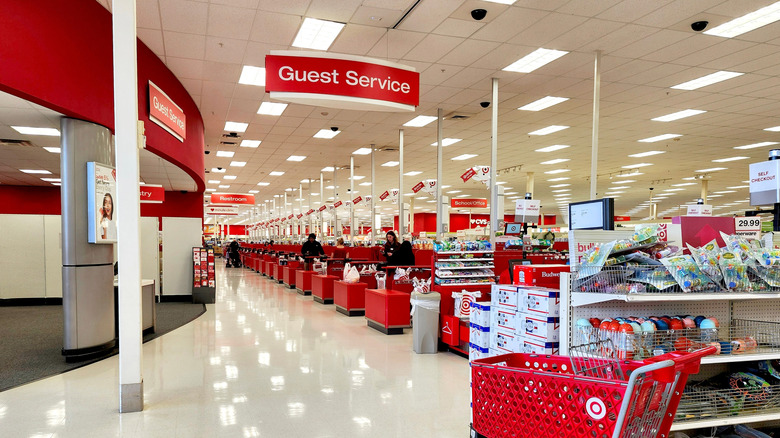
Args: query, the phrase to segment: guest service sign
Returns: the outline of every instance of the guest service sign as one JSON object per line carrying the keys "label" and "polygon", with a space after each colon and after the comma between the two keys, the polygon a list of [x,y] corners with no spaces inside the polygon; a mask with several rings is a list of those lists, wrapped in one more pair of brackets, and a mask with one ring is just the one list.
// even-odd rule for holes
{"label": "guest service sign", "polygon": [[113,167],[94,162],[87,162],[88,215],[88,242],[98,244],[109,244],[116,243],[117,237],[116,192],[116,171]]}
{"label": "guest service sign", "polygon": [[413,111],[419,103],[419,74],[414,68],[388,61],[351,55],[301,51],[272,51],[265,59],[266,75],[266,89],[272,99],[318,106],[356,110],[383,111]]}

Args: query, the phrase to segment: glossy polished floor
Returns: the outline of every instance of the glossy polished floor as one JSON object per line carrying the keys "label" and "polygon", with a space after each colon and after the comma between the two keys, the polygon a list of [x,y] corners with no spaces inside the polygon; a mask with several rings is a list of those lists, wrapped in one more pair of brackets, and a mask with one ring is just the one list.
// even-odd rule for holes
{"label": "glossy polished floor", "polygon": [[327,307],[246,269],[219,269],[218,274],[217,303],[197,320],[144,345],[145,411],[118,415],[118,360],[116,356],[88,366],[0,393],[0,437],[426,437],[468,437],[469,408],[468,361],[449,353],[416,356],[411,347],[411,329],[405,335],[387,336],[367,327],[363,317],[349,318],[336,312],[331,304]]}

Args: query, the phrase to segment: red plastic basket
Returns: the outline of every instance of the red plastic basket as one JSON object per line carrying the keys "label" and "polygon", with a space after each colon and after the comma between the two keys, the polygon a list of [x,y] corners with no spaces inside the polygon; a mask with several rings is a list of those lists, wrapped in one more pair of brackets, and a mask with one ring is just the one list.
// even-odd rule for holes
{"label": "red plastic basket", "polygon": [[714,353],[713,347],[691,353],[675,353],[641,361],[615,361],[610,359],[576,358],[565,356],[542,356],[526,354],[510,354],[472,361],[472,394],[473,430],[481,436],[492,438],[552,437],[561,438],[587,437],[594,438],[616,438],[620,437],[643,438],[667,437],[688,375],[697,373],[701,357]]}

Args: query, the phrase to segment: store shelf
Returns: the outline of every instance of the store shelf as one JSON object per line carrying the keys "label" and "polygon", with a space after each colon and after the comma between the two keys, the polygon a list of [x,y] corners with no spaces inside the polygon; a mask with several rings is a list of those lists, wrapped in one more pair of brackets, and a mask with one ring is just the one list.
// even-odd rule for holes
{"label": "store shelf", "polygon": [[476,275],[465,275],[443,276],[437,276],[437,278],[444,279],[448,279],[469,278],[478,278],[495,277],[495,274],[490,273],[492,274]]}
{"label": "store shelf", "polygon": [[768,413],[740,415],[723,418],[716,418],[685,421],[677,421],[672,424],[670,431],[682,431],[703,428],[707,428],[731,425],[771,421],[777,421],[780,416],[780,412],[775,411]]}
{"label": "store shelf", "polygon": [[707,364],[730,363],[756,361],[767,360],[780,359],[780,352],[764,352],[766,353],[743,354],[730,354],[709,356],[702,359],[702,364]]}
{"label": "store shelf", "polygon": [[[492,269],[496,266],[491,265],[489,266],[451,266],[449,267],[437,266],[436,269],[447,270],[453,270],[480,269]],[[440,277],[443,278],[445,277]]]}
{"label": "store shelf", "polygon": [[438,252],[433,254],[440,255],[447,255],[468,254],[486,254],[490,253],[491,254],[495,252],[492,250],[479,250],[475,251],[454,251]]}
{"label": "store shelf", "polygon": [[484,282],[480,282],[478,283],[449,283],[437,284],[437,286],[473,286],[492,285],[497,283]]}
{"label": "store shelf", "polygon": [[572,292],[571,297],[572,306],[576,307],[612,301],[635,302],[669,302],[674,301],[678,302],[687,301],[709,301],[718,300],[722,301],[735,300],[769,300],[780,299],[780,293],[723,293],[719,292],[697,293],[643,293],[621,294],[590,292]]}
{"label": "store shelf", "polygon": [[438,259],[439,262],[444,261],[466,261],[470,262],[475,261],[492,261],[495,259],[493,258],[455,258],[451,259],[447,258],[442,258]]}

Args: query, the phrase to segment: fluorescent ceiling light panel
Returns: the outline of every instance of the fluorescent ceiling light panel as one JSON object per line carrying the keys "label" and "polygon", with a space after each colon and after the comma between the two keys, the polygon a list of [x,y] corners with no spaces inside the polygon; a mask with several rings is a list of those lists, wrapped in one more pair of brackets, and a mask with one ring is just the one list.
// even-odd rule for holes
{"label": "fluorescent ceiling light panel", "polygon": [[509,5],[511,5],[517,0],[484,0],[486,1],[494,3]]}
{"label": "fluorescent ceiling light panel", "polygon": [[208,180],[208,183],[211,184],[218,184],[222,182],[219,180]]}
{"label": "fluorescent ceiling light panel", "polygon": [[321,169],[321,172],[332,172],[334,171],[334,167],[330,167],[330,166]]}
{"label": "fluorescent ceiling light panel", "polygon": [[239,147],[256,148],[261,144],[261,141],[259,140],[242,140]]}
{"label": "fluorescent ceiling light panel", "polygon": [[261,115],[280,116],[285,110],[288,105],[283,103],[266,102],[262,102],[257,112],[257,114]]}
{"label": "fluorescent ceiling light panel", "polygon": [[241,133],[245,132],[248,127],[248,123],[234,122],[227,121],[225,125],[224,130],[230,132],[241,132]]}
{"label": "fluorescent ceiling light panel", "polygon": [[774,127],[767,128],[763,129],[766,131],[775,132],[780,132],[780,126],[776,126]]}
{"label": "fluorescent ceiling light panel", "polygon": [[751,157],[740,156],[736,156],[734,157],[719,159],[712,160],[712,162],[725,162],[736,161],[750,158]]}
{"label": "fluorescent ceiling light panel", "polygon": [[57,153],[57,154],[61,153],[61,148],[59,147],[43,147],[43,149],[51,153]]}
{"label": "fluorescent ceiling light panel", "polygon": [[628,155],[628,157],[637,158],[646,157],[665,153],[665,151],[649,151],[645,152]]}
{"label": "fluorescent ceiling light panel", "polygon": [[313,136],[314,138],[331,139],[337,135],[342,131],[333,131],[329,129],[322,129],[319,131]]}
{"label": "fluorescent ceiling light panel", "polygon": [[285,172],[281,171],[273,171],[268,174],[271,176],[280,176],[284,175]]}
{"label": "fluorescent ceiling light panel", "polygon": [[361,180],[365,178],[365,176],[356,175],[353,177],[348,178],[351,180]]}
{"label": "fluorescent ceiling light panel", "polygon": [[231,151],[217,151],[216,156],[218,157],[222,157],[231,158],[234,156],[235,152]]}
{"label": "fluorescent ceiling light panel", "polygon": [[41,178],[42,181],[51,182],[61,182],[61,178]]}
{"label": "fluorescent ceiling light panel", "polygon": [[361,186],[370,186],[373,184],[370,182],[364,182],[359,184]]}
{"label": "fluorescent ceiling light panel", "polygon": [[230,166],[235,167],[244,167],[246,164],[246,162],[236,161],[232,161],[230,164]]}
{"label": "fluorescent ceiling light panel", "polygon": [[667,192],[674,192],[686,190],[683,188],[672,188],[670,189],[665,189],[662,191]]}
{"label": "fluorescent ceiling light panel", "polygon": [[503,69],[505,71],[509,71],[523,73],[529,73],[563,56],[570,52],[540,48],[518,60]]}
{"label": "fluorescent ceiling light panel", "polygon": [[47,170],[24,169],[23,169],[20,169],[21,172],[28,174],[51,174],[51,172]]}
{"label": "fluorescent ceiling light panel", "polygon": [[572,190],[570,189],[559,189],[555,190],[552,190],[553,193],[570,192]]}
{"label": "fluorescent ceiling light panel", "polygon": [[399,162],[395,161],[389,161],[381,165],[383,167],[394,167],[399,165]]}
{"label": "fluorescent ceiling light panel", "polygon": [[354,151],[353,154],[356,155],[367,155],[371,153],[372,149],[370,148],[359,148],[359,149]]}
{"label": "fluorescent ceiling light panel", "polygon": [[772,4],[722,24],[704,32],[704,34],[728,38],[735,37],[780,20],[780,2],[776,2]]}
{"label": "fluorescent ceiling light panel", "polygon": [[638,140],[638,142],[648,142],[646,143],[661,141],[679,137],[683,136],[680,134],[662,134],[664,135],[660,135],[653,137]]}
{"label": "fluorescent ceiling light panel", "polygon": [[619,184],[632,183],[637,181],[635,180],[621,180],[621,181],[613,183],[614,184]]}
{"label": "fluorescent ceiling light panel", "polygon": [[453,194],[460,193],[463,191],[459,190],[450,190],[452,191],[448,191],[447,194]]}
{"label": "fluorescent ceiling light panel", "polygon": [[208,188],[204,191],[209,192],[216,192],[216,189],[212,188]]}
{"label": "fluorescent ceiling light panel", "polygon": [[21,134],[28,135],[53,136],[59,136],[60,132],[58,129],[52,128],[30,127],[16,126],[10,126],[15,130]]}
{"label": "fluorescent ceiling light panel", "polygon": [[698,184],[696,183],[680,183],[678,184],[672,184],[673,187],[680,187],[694,185]]}
{"label": "fluorescent ceiling light panel", "polygon": [[609,187],[609,190],[616,190],[627,189],[631,187],[629,186],[612,186],[614,187]]}
{"label": "fluorescent ceiling light panel", "polygon": [[684,110],[662,116],[651,119],[653,121],[668,122],[700,114],[707,112],[703,110],[685,109],[687,110]]}
{"label": "fluorescent ceiling light panel", "polygon": [[479,155],[476,154],[464,154],[460,155],[451,159],[452,160],[457,160],[457,161],[470,159],[475,157]]}
{"label": "fluorescent ceiling light panel", "polygon": [[554,145],[543,148],[534,150],[537,152],[551,152],[563,149],[570,147],[570,145]]}
{"label": "fluorescent ceiling light panel", "polygon": [[732,186],[726,187],[729,189],[738,189],[749,188],[749,185],[743,185],[741,186]]}
{"label": "fluorescent ceiling light panel", "polygon": [[529,133],[529,135],[546,135],[563,130],[564,130],[570,127],[569,126],[557,125],[553,125],[546,127]]}
{"label": "fluorescent ceiling light panel", "polygon": [[300,162],[306,159],[308,157],[304,156],[292,155],[287,158],[287,161],[293,161]]}
{"label": "fluorescent ceiling light panel", "polygon": [[[453,144],[460,142],[463,139],[451,138],[446,138],[442,139],[442,147],[446,147]],[[430,145],[432,146],[438,146],[438,142],[435,142]]]}
{"label": "fluorescent ceiling light panel", "polygon": [[569,100],[569,98],[559,97],[547,96],[536,101],[530,103],[518,108],[518,110],[531,111],[539,111],[550,107],[563,102]]}
{"label": "fluorescent ceiling light panel", "polygon": [[402,126],[413,127],[423,127],[436,120],[437,120],[437,116],[430,116],[420,115],[409,121]]}
{"label": "fluorescent ceiling light panel", "polygon": [[345,24],[331,21],[321,20],[313,18],[305,18],[292,44],[293,47],[321,50],[327,50],[345,26]]}
{"label": "fluorescent ceiling light panel", "polygon": [[768,142],[763,142],[735,147],[733,148],[736,149],[750,149],[780,144],[780,143],[776,142],[772,142],[766,141]]}
{"label": "fluorescent ceiling light panel", "polygon": [[230,187],[230,185],[219,185],[218,187],[222,189],[226,189]]}
{"label": "fluorescent ceiling light panel", "polygon": [[720,71],[689,81],[671,87],[672,89],[693,90],[743,75],[744,73],[724,71]]}
{"label": "fluorescent ceiling light panel", "polygon": [[571,184],[567,183],[563,183],[565,184],[558,184],[549,186],[552,188],[567,187],[571,186]]}
{"label": "fluorescent ceiling light panel", "polygon": [[623,166],[622,167],[622,168],[627,169],[632,169],[649,166],[654,165],[651,163],[639,163],[635,164]]}
{"label": "fluorescent ceiling light panel", "polygon": [[226,169],[222,168],[213,168],[212,167],[211,172],[218,173],[225,173],[226,171]]}
{"label": "fluorescent ceiling light panel", "polygon": [[570,159],[555,159],[539,163],[543,165],[548,165],[557,164],[565,162],[570,161]]}
{"label": "fluorescent ceiling light panel", "polygon": [[561,173],[570,172],[570,169],[555,169],[557,170],[553,170],[544,172],[546,174],[556,174]]}
{"label": "fluorescent ceiling light panel", "polygon": [[738,191],[734,190],[727,190],[723,191],[716,191],[713,193],[718,194],[722,194],[735,193]]}
{"label": "fluorescent ceiling light panel", "polygon": [[237,179],[237,176],[231,175],[225,175],[223,178],[227,180],[233,180]]}
{"label": "fluorescent ceiling light panel", "polygon": [[609,195],[622,194],[626,192],[622,191],[615,191],[613,192],[606,192],[605,195]]}
{"label": "fluorescent ceiling light panel", "polygon": [[414,176],[418,175],[422,173],[421,171],[412,171],[404,173],[405,176]]}
{"label": "fluorescent ceiling light panel", "polygon": [[265,86],[266,78],[266,72],[265,68],[261,67],[247,66],[243,66],[242,72],[238,82],[241,84],[253,85],[258,86]]}
{"label": "fluorescent ceiling light panel", "polygon": [[553,182],[569,180],[571,178],[569,177],[559,177],[555,178],[549,179],[546,181],[550,182]]}
{"label": "fluorescent ceiling light panel", "polygon": [[723,170],[727,170],[727,168],[717,167],[713,168],[710,168],[697,170],[694,172],[701,172],[701,173],[718,171]]}
{"label": "fluorescent ceiling light panel", "polygon": [[259,190],[249,190],[248,193],[255,194],[259,193]]}

